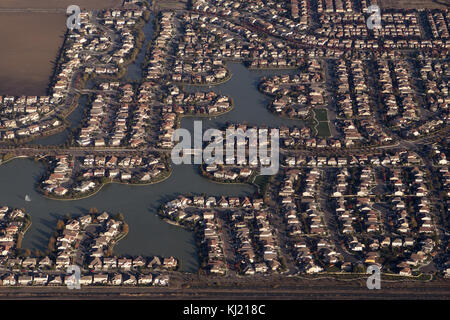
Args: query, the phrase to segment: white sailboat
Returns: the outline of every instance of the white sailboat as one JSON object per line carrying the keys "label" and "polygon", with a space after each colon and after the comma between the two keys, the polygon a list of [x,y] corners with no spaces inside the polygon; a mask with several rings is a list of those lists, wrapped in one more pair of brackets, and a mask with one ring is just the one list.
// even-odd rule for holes
{"label": "white sailboat", "polygon": [[25,201],[30,202],[31,201],[31,197],[27,194],[25,197]]}

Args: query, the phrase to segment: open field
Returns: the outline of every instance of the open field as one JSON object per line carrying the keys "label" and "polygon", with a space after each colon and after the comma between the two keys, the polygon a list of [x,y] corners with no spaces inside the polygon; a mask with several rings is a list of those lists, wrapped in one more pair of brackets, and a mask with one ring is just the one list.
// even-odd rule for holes
{"label": "open field", "polygon": [[79,0],[75,1],[71,0],[38,0],[40,1],[32,0],[2,0],[0,3],[0,8],[16,8],[25,9],[29,8],[50,9],[66,9],[69,5],[76,4],[81,8],[90,9],[97,9],[115,7],[120,6],[123,2],[123,0]]}
{"label": "open field", "polygon": [[1,45],[0,54],[0,95],[8,94],[13,95],[44,95],[53,71],[54,63],[59,50],[63,42],[64,35],[66,28],[65,22],[66,18],[64,14],[44,13],[0,13],[0,41]]}
{"label": "open field", "polygon": [[[63,37],[66,30],[66,16],[64,12],[67,7],[75,2],[71,0],[1,0],[0,5],[0,95],[44,95],[53,71],[54,62],[57,58],[58,51],[63,43]],[[75,3],[84,9],[97,9],[121,6],[123,0],[79,0]],[[33,9],[43,9],[44,11],[32,12]],[[8,11],[10,9],[15,10],[19,9],[19,13]],[[21,9],[30,9],[29,13]],[[56,13],[61,10],[61,13]]]}
{"label": "open field", "polygon": [[446,8],[450,7],[450,0],[381,0],[379,5],[383,8],[405,9],[409,9],[430,8],[432,9],[437,8]]}

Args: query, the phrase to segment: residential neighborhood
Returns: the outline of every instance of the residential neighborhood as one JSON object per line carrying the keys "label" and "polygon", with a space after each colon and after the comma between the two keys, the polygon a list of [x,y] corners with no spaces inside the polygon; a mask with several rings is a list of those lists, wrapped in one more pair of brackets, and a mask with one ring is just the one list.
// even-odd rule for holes
{"label": "residential neighborhood", "polygon": [[[440,4],[400,8],[379,0],[225,0],[153,1],[125,0],[115,7],[81,10],[79,28],[66,29],[46,95],[14,95],[0,91],[0,288],[72,286],[71,268],[80,268],[80,286],[126,287],[131,296],[139,294],[129,288],[149,287],[156,294],[170,289],[174,299],[189,291],[246,290],[259,297],[261,288],[279,289],[280,298],[319,282],[324,291],[352,281],[351,297],[364,288],[370,268],[376,267],[393,290],[413,290],[418,296],[424,284],[447,290],[450,276],[450,179],[449,164],[450,8]],[[264,170],[271,165],[278,169],[268,175]]]}

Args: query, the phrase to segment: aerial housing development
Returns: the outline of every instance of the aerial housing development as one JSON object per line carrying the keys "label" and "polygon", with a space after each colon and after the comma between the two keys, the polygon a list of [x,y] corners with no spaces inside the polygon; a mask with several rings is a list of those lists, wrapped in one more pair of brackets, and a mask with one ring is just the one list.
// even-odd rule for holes
{"label": "aerial housing development", "polygon": [[[109,8],[81,10],[79,28],[66,29],[46,95],[14,95],[0,91],[0,262],[0,290],[41,288],[44,293],[65,288],[74,278],[67,270],[74,265],[80,269],[79,285],[83,288],[119,289],[150,294],[175,289],[180,296],[193,295],[196,290],[253,290],[254,297],[268,288],[290,288],[286,296],[297,294],[318,283],[332,290],[345,285],[356,296],[369,297],[373,292],[365,288],[368,267],[377,266],[391,291],[401,297],[423,287],[419,296],[448,295],[450,286],[450,178],[449,165],[450,7],[438,4],[409,9],[392,8],[382,0],[216,0],[162,1],[124,0]],[[207,150],[210,139],[198,140],[194,133],[200,120],[204,131],[214,129],[216,142],[245,148],[244,158],[215,151],[212,163],[204,155],[201,164],[185,161],[180,165],[173,160],[182,128],[193,135],[194,147],[182,149],[183,159],[192,159],[199,149]],[[246,158],[253,147],[279,153],[278,172],[266,176],[261,168],[270,164],[261,157]],[[235,139],[228,132],[257,133],[260,139]],[[372,6],[379,7],[380,25],[372,26]],[[278,144],[260,137],[277,132]],[[76,289],[59,294],[77,294]]]}

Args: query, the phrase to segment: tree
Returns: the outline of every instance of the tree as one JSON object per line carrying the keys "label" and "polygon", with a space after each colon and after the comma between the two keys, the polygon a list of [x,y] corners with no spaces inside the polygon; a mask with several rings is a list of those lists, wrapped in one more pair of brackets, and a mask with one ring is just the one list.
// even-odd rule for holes
{"label": "tree", "polygon": [[94,207],[93,207],[89,209],[89,214],[98,214],[98,209]]}
{"label": "tree", "polygon": [[63,220],[58,220],[56,228],[56,230],[60,231],[63,230],[63,229],[65,225]]}
{"label": "tree", "polygon": [[415,229],[415,227],[416,229],[418,225],[416,220],[415,217],[411,217],[411,228]]}
{"label": "tree", "polygon": [[55,244],[56,240],[55,237],[51,236],[53,237],[50,237],[48,247],[49,251],[51,252],[55,251]]}
{"label": "tree", "polygon": [[107,257],[112,257],[114,253],[113,254],[113,249],[112,247],[108,247],[106,254]]}

